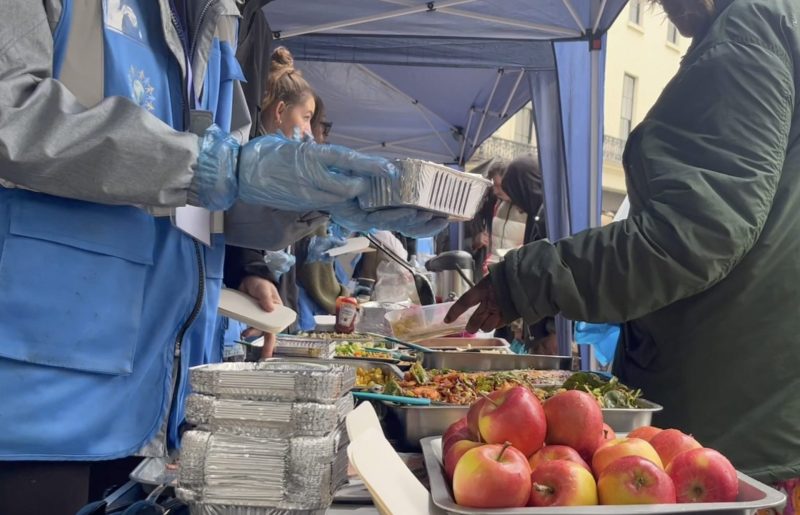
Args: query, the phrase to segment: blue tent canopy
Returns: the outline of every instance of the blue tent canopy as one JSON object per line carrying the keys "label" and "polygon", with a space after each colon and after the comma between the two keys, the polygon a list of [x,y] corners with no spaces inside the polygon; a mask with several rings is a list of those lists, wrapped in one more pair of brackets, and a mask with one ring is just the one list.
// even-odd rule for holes
{"label": "blue tent canopy", "polygon": [[[331,141],[369,152],[392,156],[416,157],[443,163],[463,165],[483,141],[529,101],[533,102],[540,162],[544,176],[548,232],[554,240],[598,224],[600,215],[604,57],[603,36],[628,0],[330,0],[322,1],[272,0],[263,9],[277,44],[288,46],[308,80],[325,101],[328,115],[335,125]],[[569,338],[564,324],[559,332],[562,352],[568,352]]]}

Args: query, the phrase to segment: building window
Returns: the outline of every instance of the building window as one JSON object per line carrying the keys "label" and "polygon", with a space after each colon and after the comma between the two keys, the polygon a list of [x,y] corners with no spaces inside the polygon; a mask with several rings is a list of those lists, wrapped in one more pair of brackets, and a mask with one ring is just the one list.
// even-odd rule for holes
{"label": "building window", "polygon": [[629,21],[637,25],[641,25],[642,19],[642,11],[643,7],[642,4],[642,0],[630,0],[629,5]]}
{"label": "building window", "polygon": [[532,144],[532,135],[533,137],[532,128],[533,124],[532,107],[526,106],[518,113],[515,127],[514,140],[520,143],[528,144],[528,145]]}
{"label": "building window", "polygon": [[637,79],[629,74],[625,74],[623,80],[620,131],[620,138],[626,140],[632,130],[635,99],[635,95]]}
{"label": "building window", "polygon": [[678,43],[679,34],[677,28],[672,22],[668,22],[667,29],[667,41],[672,44],[677,45]]}

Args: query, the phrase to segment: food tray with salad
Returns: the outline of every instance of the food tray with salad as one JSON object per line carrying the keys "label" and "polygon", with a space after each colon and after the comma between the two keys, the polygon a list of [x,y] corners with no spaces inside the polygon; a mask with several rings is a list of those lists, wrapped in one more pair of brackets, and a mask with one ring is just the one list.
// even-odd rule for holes
{"label": "food tray with salad", "polygon": [[414,366],[405,375],[402,381],[388,381],[383,393],[404,397],[427,398],[434,402],[429,406],[415,406],[386,402],[387,420],[390,426],[395,428],[394,436],[408,448],[417,449],[421,438],[443,434],[449,425],[466,415],[469,406],[484,394],[520,385],[529,388],[543,401],[563,390],[574,389],[590,392],[601,405],[604,419],[615,432],[626,433],[638,427],[649,425],[655,412],[660,411],[662,407],[641,397],[641,391],[632,389],[622,384],[614,377],[606,379],[594,373],[551,370],[530,370],[468,373],[443,370],[426,370],[419,366]]}

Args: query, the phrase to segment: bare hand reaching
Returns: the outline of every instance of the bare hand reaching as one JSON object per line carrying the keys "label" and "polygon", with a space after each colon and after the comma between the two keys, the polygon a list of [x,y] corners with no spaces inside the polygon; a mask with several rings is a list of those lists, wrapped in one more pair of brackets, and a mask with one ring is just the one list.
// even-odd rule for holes
{"label": "bare hand reaching", "polygon": [[445,323],[451,323],[472,306],[479,305],[469,320],[466,328],[468,332],[474,333],[480,330],[487,332],[506,325],[500,306],[497,302],[496,295],[489,276],[487,276],[457,300],[445,317]]}

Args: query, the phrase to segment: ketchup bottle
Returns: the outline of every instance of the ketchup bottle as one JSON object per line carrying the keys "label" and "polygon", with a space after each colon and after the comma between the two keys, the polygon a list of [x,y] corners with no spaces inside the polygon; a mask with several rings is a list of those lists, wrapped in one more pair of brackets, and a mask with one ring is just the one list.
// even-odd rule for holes
{"label": "ketchup bottle", "polygon": [[336,315],[335,332],[347,334],[354,332],[358,311],[358,303],[356,299],[352,297],[338,297],[336,301]]}

